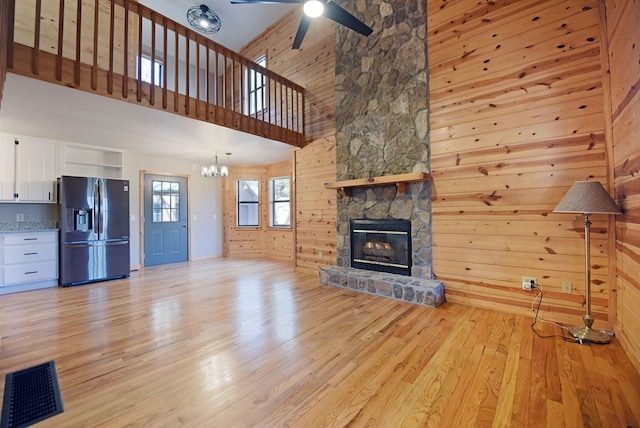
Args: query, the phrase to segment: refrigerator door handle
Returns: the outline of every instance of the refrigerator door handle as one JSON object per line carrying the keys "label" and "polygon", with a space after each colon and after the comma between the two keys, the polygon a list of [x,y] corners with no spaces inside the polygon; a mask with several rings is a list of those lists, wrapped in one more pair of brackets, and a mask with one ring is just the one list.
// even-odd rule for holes
{"label": "refrigerator door handle", "polygon": [[95,180],[93,188],[93,212],[92,210],[94,231],[97,235],[97,239],[100,239],[100,215],[99,217],[100,209],[99,205],[100,197],[99,180]]}

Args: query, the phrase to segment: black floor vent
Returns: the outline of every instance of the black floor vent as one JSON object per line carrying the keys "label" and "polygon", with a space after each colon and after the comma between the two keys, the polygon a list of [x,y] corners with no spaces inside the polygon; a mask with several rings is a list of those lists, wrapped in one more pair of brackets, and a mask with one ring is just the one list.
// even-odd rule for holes
{"label": "black floor vent", "polygon": [[0,428],[9,428],[26,427],[62,412],[63,408],[54,361],[42,364],[11,373],[6,375]]}

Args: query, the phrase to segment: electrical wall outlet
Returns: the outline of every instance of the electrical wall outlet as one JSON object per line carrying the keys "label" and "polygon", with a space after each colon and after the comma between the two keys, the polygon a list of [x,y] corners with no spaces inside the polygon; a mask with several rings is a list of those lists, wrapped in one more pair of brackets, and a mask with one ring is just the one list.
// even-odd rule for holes
{"label": "electrical wall outlet", "polygon": [[533,288],[537,288],[537,282],[536,278],[532,277],[527,277],[523,276],[522,279],[522,288],[525,290],[529,290]]}
{"label": "electrical wall outlet", "polygon": [[24,215],[23,213],[20,213],[16,214],[16,221],[19,222],[23,222],[24,220]]}
{"label": "electrical wall outlet", "polygon": [[571,294],[572,292],[572,283],[569,281],[562,281],[562,292],[564,293]]}

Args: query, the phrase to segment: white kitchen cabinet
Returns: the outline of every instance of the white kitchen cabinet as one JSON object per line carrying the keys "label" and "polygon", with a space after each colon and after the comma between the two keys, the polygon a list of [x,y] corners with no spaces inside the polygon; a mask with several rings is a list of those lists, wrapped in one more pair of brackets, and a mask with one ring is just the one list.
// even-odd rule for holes
{"label": "white kitchen cabinet", "polygon": [[17,195],[17,200],[23,202],[43,202],[56,203],[55,191],[57,179],[57,174],[56,167],[58,163],[57,159],[58,147],[57,142],[49,140],[42,140],[29,137],[19,137],[16,147],[17,153],[16,173]]}
{"label": "white kitchen cabinet", "polygon": [[15,200],[16,187],[15,186],[16,177],[15,173],[16,159],[16,154],[14,139],[4,135],[0,135],[0,201],[11,201]]}
{"label": "white kitchen cabinet", "polygon": [[58,231],[45,231],[43,232],[28,232],[4,234],[0,237],[1,247],[0,253],[2,262],[0,270],[2,277],[0,284],[1,288],[5,290],[9,287],[14,287],[16,291],[28,290],[33,284],[34,288],[57,285],[58,271]]}
{"label": "white kitchen cabinet", "polygon": [[0,166],[2,170],[0,174],[0,202],[23,202],[56,203],[56,189],[58,158],[58,145],[56,141],[19,136],[0,135]]}

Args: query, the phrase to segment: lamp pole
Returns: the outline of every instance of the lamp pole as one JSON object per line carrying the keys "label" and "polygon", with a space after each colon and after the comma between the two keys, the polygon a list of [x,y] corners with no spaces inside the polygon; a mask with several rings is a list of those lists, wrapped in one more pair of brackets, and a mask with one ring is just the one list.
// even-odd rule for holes
{"label": "lamp pole", "polygon": [[592,329],[594,320],[591,315],[590,282],[590,228],[591,224],[589,217],[589,213],[583,213],[584,220],[585,248],[585,313],[582,317],[585,325],[584,327],[570,327],[568,330],[572,336],[581,341],[583,340],[595,343],[605,344],[610,342],[610,336],[602,331]]}

